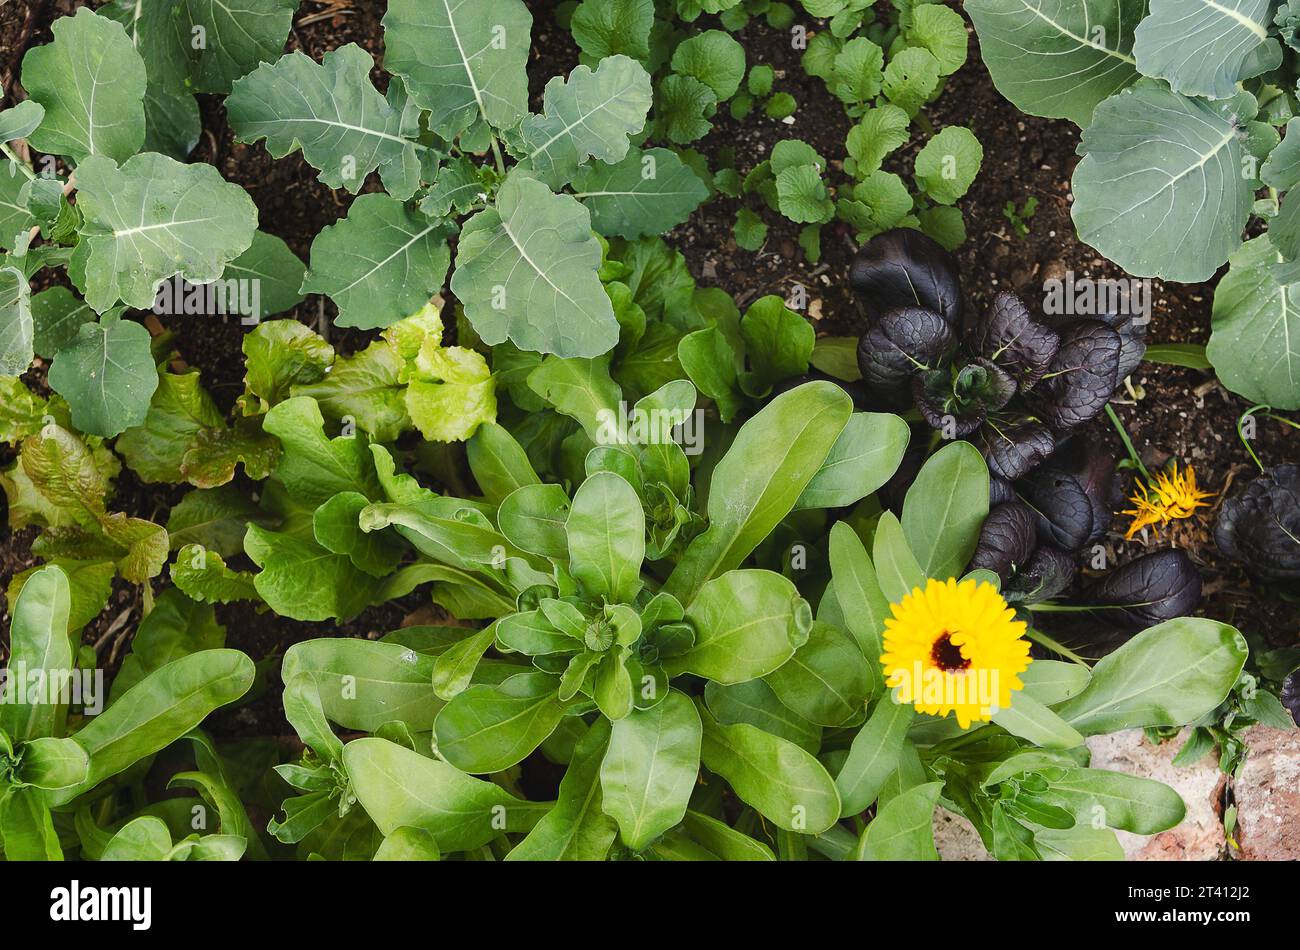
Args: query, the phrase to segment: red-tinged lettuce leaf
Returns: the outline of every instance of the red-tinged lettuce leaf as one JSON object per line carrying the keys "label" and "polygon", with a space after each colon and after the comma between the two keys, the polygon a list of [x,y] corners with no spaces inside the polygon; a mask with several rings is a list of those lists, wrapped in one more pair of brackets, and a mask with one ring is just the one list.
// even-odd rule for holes
{"label": "red-tinged lettuce leaf", "polygon": [[1033,387],[1048,369],[1060,346],[1061,340],[1056,331],[1034,320],[1025,304],[1013,293],[1002,291],[996,295],[981,319],[975,322],[969,335],[969,343],[974,351],[1001,367],[1016,380],[1023,391]]}
{"label": "red-tinged lettuce leaf", "polygon": [[1023,477],[1049,457],[1056,449],[1056,439],[1046,426],[1035,422],[1025,422],[999,428],[986,427],[981,433],[980,446],[991,473],[995,477],[1009,481],[1014,481]]}
{"label": "red-tinged lettuce leaf", "polygon": [[960,326],[963,308],[957,259],[935,241],[921,232],[911,229],[894,229],[873,237],[857,253],[850,269],[850,283],[862,302],[869,319],[874,322],[890,310],[902,307],[920,307],[938,314],[953,327]]}
{"label": "red-tinged lettuce leaf", "polygon": [[1175,618],[1192,614],[1200,603],[1202,584],[1200,575],[1184,550],[1174,549],[1147,554],[1111,571],[1083,592],[1083,601],[1091,606],[1107,607],[1103,614],[1107,620],[1127,629],[1140,630]]}
{"label": "red-tinged lettuce leaf", "polygon": [[1033,512],[1021,502],[1010,502],[993,507],[982,527],[976,548],[969,565],[970,570],[983,569],[993,571],[1006,583],[1021,566],[1026,565],[1038,544]]}
{"label": "red-tinged lettuce leaf", "polygon": [[956,343],[950,325],[936,312],[914,306],[889,310],[859,339],[858,362],[865,384],[887,390],[902,385],[921,369],[935,369],[944,362]]}
{"label": "red-tinged lettuce leaf", "polygon": [[1122,342],[1117,332],[1100,321],[1084,320],[1067,325],[1061,332],[1061,345],[1040,388],[1039,415],[1056,430],[1067,430],[1085,423],[1101,413],[1119,381],[1118,372]]}
{"label": "red-tinged lettuce leaf", "polygon": [[1102,536],[1111,523],[1114,500],[1114,462],[1105,452],[1095,449],[1081,439],[1073,439],[1062,446],[1053,457],[1016,484],[1020,497],[1035,511],[1039,540],[1055,545],[1068,552],[1075,553]]}
{"label": "red-tinged lettuce leaf", "polygon": [[1277,466],[1252,481],[1244,491],[1224,501],[1215,530],[1215,542],[1224,554],[1243,563],[1252,575],[1265,582],[1285,585],[1293,589],[1300,589],[1300,465],[1286,464]]}

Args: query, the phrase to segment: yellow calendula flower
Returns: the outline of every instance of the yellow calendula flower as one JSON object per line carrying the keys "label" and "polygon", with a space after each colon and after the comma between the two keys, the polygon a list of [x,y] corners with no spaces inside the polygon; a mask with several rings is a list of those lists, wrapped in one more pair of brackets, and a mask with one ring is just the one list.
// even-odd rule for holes
{"label": "yellow calendula flower", "polygon": [[1145,527],[1168,524],[1172,520],[1190,518],[1198,508],[1208,506],[1206,499],[1212,498],[1217,493],[1198,490],[1194,468],[1189,465],[1180,473],[1175,462],[1169,475],[1163,472],[1156,474],[1150,483],[1137,481],[1137,490],[1130,500],[1135,507],[1121,513],[1132,516],[1133,520],[1125,535],[1125,540],[1129,540]]}
{"label": "yellow calendula flower", "polygon": [[1012,692],[1024,688],[1018,674],[1026,671],[1031,661],[1025,623],[1014,619],[1015,614],[992,584],[985,582],[930,579],[924,589],[916,588],[900,602],[891,605],[892,616],[885,620],[884,649],[881,659],[888,687],[896,690],[896,699],[928,715],[945,716],[954,711],[960,727],[966,728],[975,721],[989,721],[994,712],[1011,706]]}

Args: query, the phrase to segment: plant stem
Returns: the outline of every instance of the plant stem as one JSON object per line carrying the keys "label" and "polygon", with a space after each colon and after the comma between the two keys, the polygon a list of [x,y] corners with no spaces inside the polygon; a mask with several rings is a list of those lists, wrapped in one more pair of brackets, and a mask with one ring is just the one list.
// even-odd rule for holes
{"label": "plant stem", "polygon": [[7,143],[0,143],[0,151],[7,157],[22,171],[29,181],[34,180],[37,176],[31,167],[21,159],[17,155]]}
{"label": "plant stem", "polygon": [[1147,484],[1152,481],[1152,477],[1136,452],[1133,444],[1126,430],[1114,409],[1108,401],[1105,408],[1112,423],[1119,435],[1130,458],[1138,468]]}
{"label": "plant stem", "polygon": [[1246,438],[1243,432],[1243,427],[1246,419],[1253,417],[1258,410],[1267,410],[1272,408],[1264,404],[1258,404],[1248,409],[1239,416],[1236,425],[1236,431],[1239,439],[1254,462],[1262,473],[1265,469],[1261,461],[1250,444],[1251,440]]}
{"label": "plant stem", "polygon": [[1028,627],[1026,632],[1028,637],[1035,642],[1085,668],[1089,668],[1088,663],[1076,653],[1040,631],[1032,627]]}
{"label": "plant stem", "polygon": [[499,173],[503,178],[506,172],[503,157],[496,134],[491,134],[491,147],[496,168]]}
{"label": "plant stem", "polygon": [[1025,605],[1025,608],[1033,612],[1065,613],[1074,612],[1085,612],[1106,608],[1094,606],[1059,604],[1045,602],[1043,603],[1031,604]]}

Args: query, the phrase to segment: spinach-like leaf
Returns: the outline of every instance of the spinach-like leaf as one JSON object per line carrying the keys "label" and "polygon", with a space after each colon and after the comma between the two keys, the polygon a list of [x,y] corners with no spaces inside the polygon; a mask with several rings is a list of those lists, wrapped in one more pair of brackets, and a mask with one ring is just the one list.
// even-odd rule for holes
{"label": "spinach-like leaf", "polygon": [[698,775],[702,728],[699,715],[691,699],[681,692],[670,690],[663,701],[648,709],[636,710],[613,724],[608,747],[600,767],[600,785],[603,809],[618,822],[622,843],[634,851],[641,851],[653,840],[679,823],[683,818]]}
{"label": "spinach-like leaf", "polygon": [[812,382],[779,396],[742,426],[729,451],[714,469],[708,502],[709,528],[692,542],[663,588],[688,606],[709,579],[738,566],[790,511],[832,449],[852,414],[852,401],[842,390],[828,382]]}
{"label": "spinach-like leaf", "polygon": [[237,650],[218,649],[201,651],[170,662],[147,676],[92,719],[74,737],[90,756],[91,767],[84,783],[51,794],[51,804],[63,804],[182,737],[214,710],[241,697],[252,684],[255,670],[251,659]]}
{"label": "spinach-like leaf", "polygon": [[746,723],[721,724],[705,709],[699,709],[704,728],[701,755],[702,764],[728,782],[738,797],[780,828],[810,834],[822,833],[838,820],[841,810],[840,799],[834,781],[814,756],[794,744]]}
{"label": "spinach-like leaf", "polygon": [[1210,619],[1183,617],[1148,628],[1097,663],[1087,689],[1057,708],[1059,715],[1086,736],[1124,729],[1182,725],[1193,722],[1215,708],[1229,693],[1239,676],[1249,651],[1242,635],[1233,627]]}
{"label": "spinach-like leaf", "polygon": [[442,852],[472,850],[489,842],[503,831],[528,831],[545,810],[516,798],[495,784],[462,773],[450,765],[381,738],[361,738],[345,745],[342,758],[359,803],[383,833],[390,834],[403,827],[426,830],[434,835]]}

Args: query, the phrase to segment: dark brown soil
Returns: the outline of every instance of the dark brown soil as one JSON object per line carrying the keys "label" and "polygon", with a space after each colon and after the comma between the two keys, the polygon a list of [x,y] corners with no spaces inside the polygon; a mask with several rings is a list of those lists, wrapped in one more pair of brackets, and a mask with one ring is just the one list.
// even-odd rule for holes
{"label": "dark brown soil", "polygon": [[[1077,131],[1070,123],[1022,116],[995,91],[979,60],[974,34],[970,59],[929,114],[934,126],[969,124],[985,146],[984,169],[961,204],[970,240],[959,252],[970,306],[980,308],[999,288],[1013,287],[1031,301],[1041,294],[1044,279],[1072,270],[1077,276],[1121,277],[1121,271],[1076,239],[1069,215]],[[757,254],[736,249],[731,233],[738,202],[719,195],[670,236],[702,285],[723,287],[743,305],[766,293],[788,296],[796,283],[809,289],[809,314],[822,335],[860,333],[862,316],[846,285],[847,268],[854,250],[851,234],[836,224],[824,229],[821,262],[811,265],[797,247],[797,227],[768,214],[769,239]],[[1173,456],[1194,464],[1202,486],[1218,492],[1232,479],[1250,478],[1254,467],[1234,431],[1235,418],[1248,406],[1199,372],[1144,363],[1132,379],[1137,397],[1116,402],[1117,411],[1148,464]],[[716,169],[726,155],[744,175],[782,138],[801,137],[832,161],[831,181],[844,182],[839,164],[850,122],[819,80],[804,74],[788,36],[756,20],[740,35],[751,64],[764,61],[776,68],[776,89],[791,93],[800,104],[792,123],[773,121],[757,110],[740,123],[720,111],[713,133],[694,145]],[[204,133],[192,159],[213,163],[227,179],[246,187],[259,208],[262,228],[283,238],[305,261],[314,235],[345,214],[353,196],[324,187],[298,154],[274,162],[262,145],[235,144],[219,98],[201,97]],[[1210,537],[1211,514],[1181,525],[1172,536],[1200,565],[1207,587],[1201,610],[1280,644],[1297,640],[1300,611],[1270,592],[1258,590],[1233,563],[1219,556]],[[258,659],[276,656],[294,642],[314,636],[376,636],[395,627],[424,600],[418,594],[367,612],[347,625],[297,623],[240,605],[218,608],[231,644]],[[382,56],[381,3],[364,0],[304,0],[288,45],[315,58],[350,41]],[[225,407],[242,391],[241,329],[239,323],[164,317],[182,359],[203,371],[205,384]],[[10,98],[21,98],[17,67],[26,48],[50,41],[49,24],[85,3],[80,0],[37,0],[0,6],[0,78]],[[1208,336],[1212,286],[1157,284],[1149,342],[1204,342]],[[566,73],[577,63],[577,49],[550,16],[551,2],[537,0],[530,76],[534,97],[551,74]],[[141,609],[139,593],[120,583],[107,610],[84,631],[92,644],[114,631],[101,645],[101,661],[113,666],[127,646]],[[162,520],[184,489],[141,484],[125,470],[113,503],[117,509]],[[327,334],[344,353],[363,345],[371,334],[332,327],[333,305],[323,297],[311,296],[292,315]],[[280,715],[273,690],[263,699],[222,716],[222,732],[277,731]],[[1255,449],[1266,464],[1300,460],[1300,432],[1263,420]],[[0,545],[0,586],[34,562],[30,552],[33,531],[10,534],[6,527]],[[1119,518],[1106,543],[1115,562],[1172,541],[1124,542]],[[1039,200],[1026,237],[1017,235],[1002,210],[1009,200],[1021,206],[1031,195]],[[1124,449],[1104,418],[1087,431],[1120,460]],[[908,178],[921,135],[892,158],[888,167]],[[33,386],[43,386],[43,368],[28,374]],[[9,464],[13,453],[0,447],[0,464]],[[382,86],[386,80],[377,66],[373,78]],[[715,26],[707,16],[694,26]]]}

